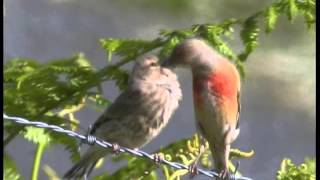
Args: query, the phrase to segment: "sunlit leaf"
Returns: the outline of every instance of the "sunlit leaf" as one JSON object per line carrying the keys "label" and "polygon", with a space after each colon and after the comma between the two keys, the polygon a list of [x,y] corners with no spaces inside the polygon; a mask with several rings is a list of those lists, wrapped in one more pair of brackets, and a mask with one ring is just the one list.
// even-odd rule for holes
{"label": "sunlit leaf", "polygon": [[289,5],[288,16],[289,20],[292,22],[297,15],[298,13],[298,9],[296,4],[296,0],[288,0],[288,7]]}
{"label": "sunlit leaf", "polygon": [[265,15],[266,21],[266,32],[268,33],[272,31],[275,27],[275,25],[277,21],[278,17],[278,13],[275,7],[273,6],[269,6],[271,7],[267,8]]}
{"label": "sunlit leaf", "polygon": [[26,131],[23,136],[24,136],[24,138],[36,144],[48,144],[50,141],[50,136],[46,133],[44,128],[39,128],[30,126],[25,128],[26,130]]}
{"label": "sunlit leaf", "polygon": [[293,179],[304,180],[314,180],[316,179],[315,168],[315,160],[307,159],[302,163],[299,165],[295,165],[292,161],[291,159],[286,158],[284,159],[283,159],[281,163],[280,168],[277,173],[276,179],[279,180],[289,180]]}
{"label": "sunlit leaf", "polygon": [[3,176],[4,180],[21,180],[26,179],[21,176],[15,163],[11,157],[6,153],[4,153],[4,160],[3,158],[4,165],[4,169]]}
{"label": "sunlit leaf", "polygon": [[45,164],[43,167],[43,170],[47,176],[49,180],[60,180],[60,179],[57,174],[55,170],[53,170],[50,166]]}

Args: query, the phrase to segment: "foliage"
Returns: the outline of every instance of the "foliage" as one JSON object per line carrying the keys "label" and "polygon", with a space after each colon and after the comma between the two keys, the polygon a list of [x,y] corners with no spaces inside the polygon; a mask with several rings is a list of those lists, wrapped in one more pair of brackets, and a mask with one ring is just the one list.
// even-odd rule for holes
{"label": "foliage", "polygon": [[[205,40],[215,48],[219,52],[235,62],[243,77],[245,76],[245,72],[243,64],[256,47],[258,47],[258,40],[261,28],[259,25],[260,20],[265,22],[265,32],[270,33],[275,27],[280,15],[285,15],[292,23],[298,15],[302,15],[308,28],[311,29],[315,23],[315,0],[307,0],[303,1],[293,0],[280,0],[274,2],[268,7],[244,19],[237,19],[233,18],[225,20],[220,23],[197,24],[185,29],[175,30],[161,30],[158,37],[151,41],[143,40],[113,39],[101,39],[101,43],[104,48],[109,54],[109,59],[111,59],[111,54],[115,53],[121,57],[123,63],[133,59],[134,59],[145,52],[153,51],[157,51],[160,58],[168,57],[173,47],[185,39],[192,37],[199,37]],[[236,25],[240,27],[240,36],[245,49],[237,55],[229,45]]]}
{"label": "foliage", "polygon": [[[111,175],[107,173],[102,174],[93,178],[96,180],[107,178],[108,179],[153,179],[154,175],[159,167],[163,173],[163,174],[166,179],[175,179],[188,174],[188,170],[177,170],[171,167],[163,165],[159,165],[149,160],[131,156],[126,154],[121,155],[113,159],[114,161],[118,161],[126,159],[128,161],[128,165],[119,169]],[[199,139],[197,135],[191,136],[191,138],[179,140],[164,147],[155,152],[167,160],[182,163],[186,165],[190,165],[195,159],[198,153],[199,147]],[[205,148],[205,152],[200,161],[202,167],[207,169],[211,167],[211,162],[209,158],[211,156],[211,152],[209,151],[208,142]],[[253,152],[249,153],[236,150],[232,150],[231,157],[245,158],[249,158],[253,156]],[[231,164],[231,160],[229,163]]]}
{"label": "foliage", "polygon": [[[32,119],[39,120],[64,127],[70,126],[71,127],[78,126],[77,122],[72,115],[74,109],[80,110],[74,107],[81,107],[85,100],[90,100],[101,105],[105,105],[100,96],[101,92],[98,87],[101,81],[98,75],[99,72],[95,72],[89,62],[85,58],[83,54],[79,54],[71,58],[60,60],[55,60],[45,64],[40,64],[31,59],[17,58],[10,61],[4,66],[4,111],[8,114],[12,114]],[[46,132],[42,129],[30,127],[24,127],[8,122],[4,123],[6,138],[4,141],[6,146],[18,133],[22,134],[25,139],[37,144],[62,144],[70,153],[72,159],[76,161],[80,156],[77,148],[78,144],[75,139],[69,138],[53,132]],[[62,118],[67,114],[70,118]]]}
{"label": "foliage", "polygon": [[290,159],[286,158],[282,160],[279,171],[278,170],[276,179],[279,180],[293,180],[291,179],[298,180],[315,180],[316,178],[315,170],[316,166],[315,161],[314,159],[310,159],[306,158],[304,162],[299,165],[295,165]]}
{"label": "foliage", "polygon": [[58,180],[60,179],[57,174],[50,166],[45,164],[43,167],[43,169],[45,173],[48,177],[49,180]]}
{"label": "foliage", "polygon": [[[108,38],[99,40],[102,46],[108,54],[107,59],[115,62],[98,70],[93,67],[88,59],[81,53],[65,59],[53,60],[47,63],[40,63],[35,60],[27,58],[15,58],[7,62],[4,66],[4,105],[3,109],[6,114],[37,120],[56,125],[76,131],[81,127],[74,114],[86,107],[104,110],[110,101],[102,97],[101,83],[110,80],[115,82],[120,91],[127,87],[128,73],[123,66],[131,62],[144,53],[153,52],[163,59],[169,56],[173,48],[185,39],[192,37],[199,37],[207,41],[212,47],[235,63],[244,78],[245,72],[244,65],[250,54],[259,46],[259,35],[264,27],[266,33],[270,33],[276,26],[280,16],[286,16],[291,23],[299,16],[302,16],[308,29],[312,28],[315,23],[315,0],[280,0],[274,2],[268,7],[244,19],[231,18],[218,23],[196,24],[184,29],[174,30],[160,30],[158,37],[152,40],[132,39],[116,39]],[[70,158],[74,161],[79,160],[78,144],[75,139],[42,129],[30,127],[24,127],[4,120],[5,139],[4,146],[8,144],[18,135],[40,147],[35,155],[34,169],[39,169],[42,152],[45,148],[55,144],[62,144],[70,154]],[[115,161],[128,160],[128,166],[122,167],[112,174],[104,173],[94,179],[102,179],[107,177],[111,179],[124,179],[135,177],[139,179],[155,179],[159,178],[158,168],[162,171],[163,176],[168,179],[178,179],[188,172],[184,170],[175,170],[163,165],[157,165],[147,160],[127,155],[120,155]],[[193,161],[198,152],[198,144],[197,135],[193,137],[175,142],[158,150],[167,160],[178,161],[187,165]],[[5,168],[5,179],[18,179],[22,178],[9,154],[5,154],[4,164]],[[291,164],[286,160],[278,176],[283,179],[294,176],[297,170],[307,176],[309,171]],[[234,51],[230,44],[234,39],[236,26],[240,27],[238,32],[244,48],[238,53]],[[210,151],[206,150],[201,160],[202,167],[207,168],[211,167]],[[243,152],[239,150],[232,150],[231,157],[248,158],[252,156],[254,152]],[[55,178],[54,171],[46,166],[46,173]],[[231,170],[234,167],[230,161]],[[265,26],[261,28],[261,21]],[[308,161],[305,166],[309,167]]]}
{"label": "foliage", "polygon": [[4,152],[4,175],[3,173],[4,180],[17,180],[24,179],[20,174],[16,165],[14,161],[9,155],[8,153]]}

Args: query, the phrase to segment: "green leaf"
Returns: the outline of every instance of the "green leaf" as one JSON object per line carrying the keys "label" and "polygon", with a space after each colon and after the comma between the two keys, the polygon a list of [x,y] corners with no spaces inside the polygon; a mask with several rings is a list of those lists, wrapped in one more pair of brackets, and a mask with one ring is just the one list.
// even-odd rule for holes
{"label": "green leaf", "polygon": [[60,180],[60,179],[57,174],[55,170],[50,167],[50,166],[45,164],[43,167],[43,170],[46,175],[47,176],[49,180]]}
{"label": "green leaf", "polygon": [[110,38],[111,39],[105,39],[107,40],[101,39],[100,42],[104,49],[105,48],[107,50],[108,56],[108,61],[111,61],[112,57],[112,53],[118,49],[120,45],[120,40],[114,40]]}
{"label": "green leaf", "polygon": [[274,28],[278,18],[278,13],[275,7],[273,6],[269,6],[271,7],[267,8],[265,15],[266,21],[266,33],[267,33],[271,32]]}
{"label": "green leaf", "polygon": [[85,57],[84,53],[78,53],[75,57],[75,65],[76,63],[78,67],[87,68],[92,70],[93,69],[91,64]]}
{"label": "green leaf", "polygon": [[92,178],[92,180],[104,180],[109,178],[110,176],[108,172],[105,172]]}
{"label": "green leaf", "polygon": [[67,136],[64,134],[59,133],[55,132],[50,133],[50,134],[52,141],[53,144],[59,144],[63,145],[66,150],[70,153],[70,157],[73,162],[75,162],[79,161],[81,156],[80,157],[80,152],[78,150],[79,143],[78,143],[77,139]]}
{"label": "green leaf", "polygon": [[296,1],[297,5],[300,14],[303,14],[305,20],[305,24],[306,24],[308,29],[311,29],[315,24],[316,19],[315,14],[315,0],[307,0],[303,1]]}
{"label": "green leaf", "polygon": [[46,133],[44,128],[39,128],[30,126],[25,128],[26,130],[26,131],[23,136],[26,139],[36,144],[48,144],[50,141],[50,136]]}
{"label": "green leaf", "polygon": [[277,173],[276,179],[279,180],[289,180],[293,179],[304,180],[314,180],[316,179],[315,170],[315,160],[306,158],[304,162],[299,165],[295,165],[290,159],[286,158],[284,159],[283,159],[281,163],[280,168]]}
{"label": "green leaf", "polygon": [[314,14],[310,13],[311,12],[306,12],[304,16],[306,25],[307,25],[307,28],[310,29],[314,26],[316,19],[315,21],[315,17]]}
{"label": "green leaf", "polygon": [[260,12],[246,19],[242,26],[242,29],[240,33],[241,40],[245,47],[245,50],[241,53],[238,56],[239,60],[243,62],[246,61],[246,60],[251,53],[258,45],[258,40],[260,29],[258,26],[258,17],[260,16]]}
{"label": "green leaf", "polygon": [[208,41],[208,43],[214,47],[217,51],[228,58],[232,60],[236,60],[236,56],[232,49],[233,48],[230,48],[227,42],[224,38],[232,39],[231,33],[233,30],[232,25],[233,25],[239,22],[238,21],[234,19],[229,19],[217,24],[208,24],[196,26],[192,26],[194,32],[195,30],[197,34],[203,38]]}
{"label": "green leaf", "polygon": [[105,110],[106,107],[112,103],[111,101],[105,98],[100,94],[96,93],[95,93],[88,95],[88,99],[95,103],[95,105],[89,104],[87,105],[90,107],[91,107],[96,110],[100,112],[104,110]]}
{"label": "green leaf", "polygon": [[236,68],[238,69],[241,79],[245,79],[246,75],[244,63],[242,61],[238,60],[237,62],[236,60]]}
{"label": "green leaf", "polygon": [[159,56],[162,57],[168,57],[175,46],[181,42],[182,40],[182,39],[176,36],[171,37],[165,44],[164,42],[164,45],[162,47],[162,48],[159,53]]}
{"label": "green leaf", "polygon": [[20,174],[16,165],[12,158],[5,152],[4,153],[4,161],[3,159],[4,163],[4,175],[3,173],[4,180],[22,180],[26,178],[23,178]]}
{"label": "green leaf", "polygon": [[296,4],[296,0],[288,0],[288,7],[289,5],[288,14],[288,18],[292,23],[294,19],[297,15],[298,13],[298,8]]}
{"label": "green leaf", "polygon": [[115,54],[123,57],[123,59],[128,59],[133,60],[140,55],[144,54],[144,53],[156,48],[159,46],[161,42],[157,39],[156,39],[152,41],[143,40],[129,39],[115,39],[109,38],[105,39],[100,39],[101,46],[108,52],[110,59],[111,57],[110,53],[115,53]]}
{"label": "green leaf", "polygon": [[304,162],[309,170],[311,172],[309,173],[315,174],[316,173],[315,169],[316,171],[316,164],[315,159],[307,158],[305,158],[305,162]]}
{"label": "green leaf", "polygon": [[105,72],[105,74],[108,78],[110,80],[114,80],[117,86],[120,90],[122,90],[126,89],[128,85],[129,73],[127,71],[115,66],[108,66]]}

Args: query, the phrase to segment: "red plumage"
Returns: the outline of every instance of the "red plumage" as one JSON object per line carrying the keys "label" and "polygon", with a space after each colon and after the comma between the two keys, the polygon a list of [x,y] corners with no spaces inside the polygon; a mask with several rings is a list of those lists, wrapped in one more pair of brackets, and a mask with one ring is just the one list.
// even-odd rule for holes
{"label": "red plumage", "polygon": [[175,66],[189,67],[192,71],[193,77],[193,89],[194,105],[197,129],[200,133],[209,143],[210,149],[212,153],[216,170],[221,171],[221,177],[224,178],[228,176],[228,162],[231,143],[236,139],[239,133],[239,124],[240,102],[239,94],[240,92],[240,77],[235,65],[225,58],[220,55],[204,42],[198,39],[189,39],[177,46],[173,51],[168,62]]}
{"label": "red plumage", "polygon": [[210,94],[215,97],[216,103],[229,117],[230,121],[237,121],[236,117],[238,112],[238,101],[237,97],[240,86],[239,81],[240,83],[240,78],[238,72],[232,63],[224,59],[220,59],[218,64],[212,72],[204,74],[198,75],[194,72],[193,79],[193,90],[194,102],[197,106],[195,107],[201,107],[204,99],[201,99],[201,93],[206,93]]}

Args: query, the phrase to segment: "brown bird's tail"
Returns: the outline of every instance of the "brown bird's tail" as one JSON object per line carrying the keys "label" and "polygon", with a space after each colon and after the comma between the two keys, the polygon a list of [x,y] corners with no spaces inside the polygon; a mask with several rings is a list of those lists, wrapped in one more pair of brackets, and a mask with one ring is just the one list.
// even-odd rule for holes
{"label": "brown bird's tail", "polygon": [[87,178],[95,166],[98,160],[103,156],[101,151],[97,150],[97,147],[91,147],[84,155],[79,162],[76,163],[71,169],[67,171],[63,177],[63,179],[80,179],[82,178],[87,179]]}

